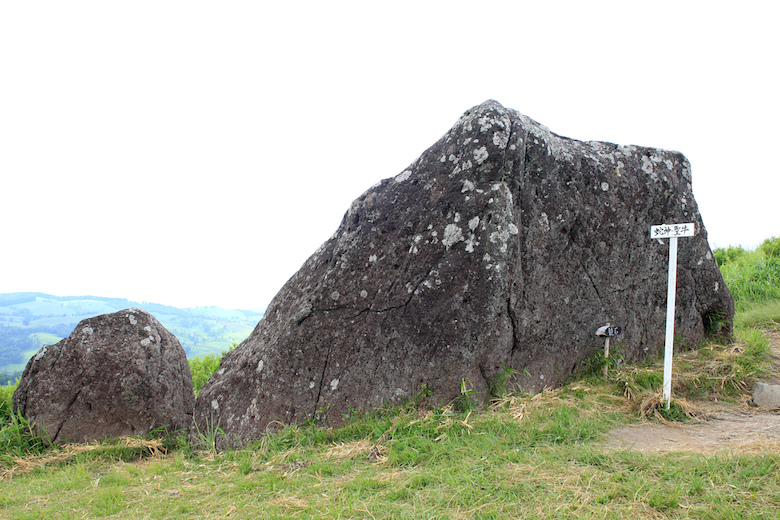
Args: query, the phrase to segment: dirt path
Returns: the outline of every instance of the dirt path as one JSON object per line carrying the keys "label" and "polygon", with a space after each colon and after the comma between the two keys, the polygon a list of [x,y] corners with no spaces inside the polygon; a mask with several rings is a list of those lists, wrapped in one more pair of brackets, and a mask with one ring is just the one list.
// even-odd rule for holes
{"label": "dirt path", "polygon": [[[635,450],[648,453],[679,452],[709,452],[723,450],[734,452],[760,452],[767,451],[780,452],[780,412],[751,407],[746,404],[707,403],[697,403],[697,408],[705,408],[710,420],[684,424],[675,424],[645,423],[618,428],[609,432],[605,447],[624,450]],[[780,368],[780,331],[766,331],[775,357],[774,361]],[[775,384],[780,384],[776,376],[766,381]]]}

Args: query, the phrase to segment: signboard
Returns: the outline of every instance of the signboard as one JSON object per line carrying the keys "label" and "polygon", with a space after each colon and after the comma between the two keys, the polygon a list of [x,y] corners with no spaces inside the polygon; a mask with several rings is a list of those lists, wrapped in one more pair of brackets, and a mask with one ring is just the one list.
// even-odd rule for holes
{"label": "signboard", "polygon": [[664,363],[664,370],[662,399],[666,401],[666,408],[670,408],[674,328],[676,289],[677,259],[677,238],[694,236],[695,228],[693,223],[684,223],[682,224],[667,224],[655,226],[651,226],[651,239],[669,239],[669,253],[667,299],[666,328]]}
{"label": "signboard", "polygon": [[686,223],[682,224],[667,224],[655,226],[651,226],[651,239],[659,239],[677,237],[692,237],[695,233],[695,228],[694,223]]}
{"label": "signboard", "polygon": [[597,336],[615,337],[622,333],[622,328],[618,326],[605,326],[598,329],[596,333]]}

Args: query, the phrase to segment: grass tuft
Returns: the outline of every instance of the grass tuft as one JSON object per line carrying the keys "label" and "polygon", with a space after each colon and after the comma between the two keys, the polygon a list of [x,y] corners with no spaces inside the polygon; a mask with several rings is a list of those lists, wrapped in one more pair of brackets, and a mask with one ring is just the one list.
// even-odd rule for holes
{"label": "grass tuft", "polygon": [[[724,249],[716,249],[713,254],[719,266],[725,282],[735,299],[736,309],[739,313],[753,310],[757,307],[773,301],[777,312],[776,304],[780,299],[780,256],[778,252],[780,248],[780,238],[769,238],[754,251],[747,251],[737,247],[731,247]],[[772,318],[775,322],[780,321],[778,314],[773,313]]]}
{"label": "grass tuft", "polygon": [[42,453],[36,453],[23,456],[11,456],[12,463],[0,468],[0,480],[8,479],[17,475],[28,473],[51,465],[90,460],[116,460],[129,461],[141,458],[159,457],[166,453],[163,443],[157,440],[131,437],[123,437],[123,438],[100,442],[94,442],[87,444],[72,444],[50,448]]}

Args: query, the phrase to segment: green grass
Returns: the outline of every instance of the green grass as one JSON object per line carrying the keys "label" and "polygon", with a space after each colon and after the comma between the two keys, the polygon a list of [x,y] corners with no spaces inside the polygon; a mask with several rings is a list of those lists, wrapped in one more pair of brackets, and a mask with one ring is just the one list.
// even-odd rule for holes
{"label": "green grass", "polygon": [[739,329],[756,328],[769,328],[780,329],[780,299],[762,302],[743,304],[743,310],[736,315],[734,321],[735,327]]}
{"label": "green grass", "polygon": [[[736,308],[739,313],[754,311],[757,307],[761,307],[768,303],[774,303],[774,310],[771,315],[763,318],[778,321],[777,307],[780,303],[780,238],[771,238],[764,241],[756,250],[748,251],[738,247],[731,247],[724,249],[715,249],[714,255],[726,283],[735,299]],[[754,314],[750,319],[756,319]]]}
{"label": "green grass", "polygon": [[12,414],[12,397],[16,388],[16,384],[9,383],[5,385],[0,385],[0,427],[9,421]]}
{"label": "green grass", "polygon": [[12,518],[64,518],[99,517],[132,518],[552,518],[775,518],[780,512],[780,454],[769,452],[750,454],[733,453],[652,455],[606,449],[597,441],[608,428],[638,419],[621,411],[614,398],[598,397],[606,387],[584,388],[580,383],[552,393],[505,397],[486,410],[459,414],[451,408],[424,411],[409,407],[358,416],[344,428],[329,430],[312,427],[291,427],[246,449],[216,453],[179,450],[160,456],[124,460],[107,451],[88,458],[83,455],[8,478],[0,488],[0,513]]}
{"label": "green grass", "polygon": [[191,357],[188,360],[192,377],[194,391],[196,396],[213,373],[220,368],[221,358],[230,350],[236,347],[238,343],[235,342],[226,349],[222,351],[219,355],[211,353],[199,356]]}
{"label": "green grass", "polygon": [[214,354],[205,354],[205,355],[193,357],[188,359],[192,376],[193,386],[196,396],[213,373],[220,368],[220,361],[222,356]]}
{"label": "green grass", "polygon": [[780,238],[771,238],[764,241],[756,250],[747,251],[739,247],[732,247],[714,250],[715,257],[725,281],[735,299],[736,314],[734,324],[737,329],[758,328],[780,328]]}

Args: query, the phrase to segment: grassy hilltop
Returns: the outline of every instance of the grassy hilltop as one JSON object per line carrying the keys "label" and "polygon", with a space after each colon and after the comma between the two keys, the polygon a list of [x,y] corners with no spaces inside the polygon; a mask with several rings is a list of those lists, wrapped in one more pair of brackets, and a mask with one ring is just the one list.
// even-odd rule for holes
{"label": "grassy hilltop", "polygon": [[[780,239],[773,239],[752,252],[730,247],[714,253],[737,302],[736,339],[732,342],[710,342],[675,357],[673,399],[669,411],[660,402],[662,359],[636,367],[621,363],[619,352],[607,362],[597,357],[564,388],[530,395],[496,381],[494,401],[482,408],[471,401],[468,380],[459,399],[451,403],[430,402],[425,388],[407,405],[348,416],[344,427],[329,430],[313,423],[285,428],[242,450],[217,452],[212,441],[221,434],[218,425],[191,438],[131,438],[86,445],[46,447],[8,407],[12,385],[0,389],[0,480],[0,517],[17,518],[386,518],[668,518],[743,519],[780,517],[780,439],[719,445],[679,446],[673,451],[643,451],[613,445],[606,433],[628,425],[640,435],[660,437],[656,427],[680,433],[698,425],[721,428],[726,415],[759,419],[780,428],[776,414],[746,407],[747,395],[755,380],[779,375],[772,348],[780,349]],[[193,372],[205,376],[218,367],[218,356],[192,359]],[[716,414],[723,416],[717,421],[701,422]]]}

